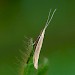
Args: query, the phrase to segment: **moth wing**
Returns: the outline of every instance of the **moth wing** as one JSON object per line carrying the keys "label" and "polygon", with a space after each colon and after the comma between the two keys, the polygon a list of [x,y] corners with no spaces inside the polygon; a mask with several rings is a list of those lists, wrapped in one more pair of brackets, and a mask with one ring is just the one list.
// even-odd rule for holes
{"label": "moth wing", "polygon": [[40,52],[42,45],[44,37],[45,32],[45,28],[43,31],[44,32],[42,32],[37,44],[35,50],[33,57],[33,61],[34,65],[35,68],[38,69],[38,61]]}

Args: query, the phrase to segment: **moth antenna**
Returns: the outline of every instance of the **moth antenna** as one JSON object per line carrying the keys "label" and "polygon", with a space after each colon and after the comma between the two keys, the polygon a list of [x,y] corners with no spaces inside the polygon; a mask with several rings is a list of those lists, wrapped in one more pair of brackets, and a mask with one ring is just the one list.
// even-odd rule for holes
{"label": "moth antenna", "polygon": [[[57,9],[55,9],[49,21],[47,19],[48,22],[46,24],[44,29],[46,29],[50,23],[53,17],[56,10]],[[50,15],[51,10],[49,13],[48,19]]]}
{"label": "moth antenna", "polygon": [[47,26],[48,23],[51,12],[51,9],[50,9],[48,17],[46,24]]}

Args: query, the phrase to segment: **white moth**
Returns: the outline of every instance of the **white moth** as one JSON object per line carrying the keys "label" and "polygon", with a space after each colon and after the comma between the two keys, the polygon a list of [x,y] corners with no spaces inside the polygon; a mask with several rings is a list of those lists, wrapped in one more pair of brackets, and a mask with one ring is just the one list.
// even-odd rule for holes
{"label": "white moth", "polygon": [[33,57],[33,63],[35,68],[38,69],[38,61],[40,52],[43,42],[45,31],[51,21],[56,10],[56,8],[53,12],[53,13],[50,19],[49,19],[51,11],[52,10],[50,10],[46,24],[44,28],[36,41],[34,42],[35,50]]}

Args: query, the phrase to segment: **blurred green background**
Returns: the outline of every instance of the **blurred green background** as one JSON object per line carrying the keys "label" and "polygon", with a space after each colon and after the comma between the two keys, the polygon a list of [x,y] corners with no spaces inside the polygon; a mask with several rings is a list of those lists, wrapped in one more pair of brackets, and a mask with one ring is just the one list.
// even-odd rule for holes
{"label": "blurred green background", "polygon": [[28,37],[32,37],[35,41],[36,38],[39,34],[41,30],[44,26],[46,22],[47,18],[50,8],[53,10],[56,8],[57,8],[57,10],[48,28],[47,28],[44,41],[40,56],[40,61],[44,59],[44,57],[48,58],[49,62],[49,66],[48,75],[75,75],[75,0],[40,0],[0,0],[0,75],[17,75],[15,68],[16,68],[14,64],[15,64],[16,60],[16,58],[14,58],[19,56],[19,48],[20,50],[23,46],[23,44],[24,36]]}

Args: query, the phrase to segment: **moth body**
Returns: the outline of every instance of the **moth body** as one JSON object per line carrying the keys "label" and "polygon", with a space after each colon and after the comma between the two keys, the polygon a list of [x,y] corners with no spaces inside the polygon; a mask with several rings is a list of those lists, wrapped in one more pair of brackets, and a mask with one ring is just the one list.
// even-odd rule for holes
{"label": "moth body", "polygon": [[42,47],[44,37],[45,31],[51,21],[56,10],[57,9],[55,9],[50,19],[49,19],[51,11],[52,10],[50,10],[48,18],[45,26],[41,33],[35,42],[34,41],[35,51],[33,56],[33,60],[34,66],[37,70],[38,68],[38,62],[40,51]]}

